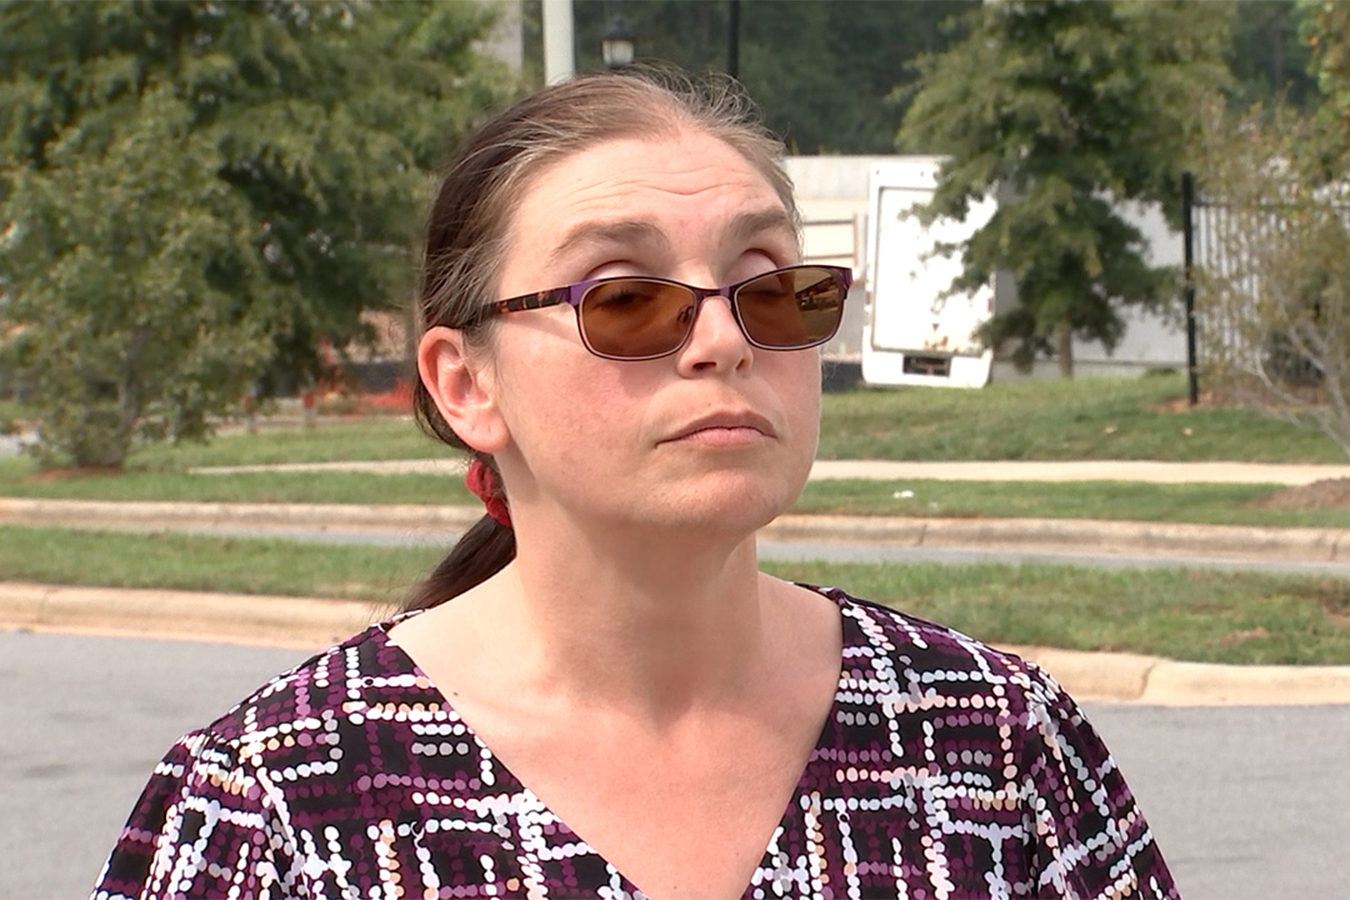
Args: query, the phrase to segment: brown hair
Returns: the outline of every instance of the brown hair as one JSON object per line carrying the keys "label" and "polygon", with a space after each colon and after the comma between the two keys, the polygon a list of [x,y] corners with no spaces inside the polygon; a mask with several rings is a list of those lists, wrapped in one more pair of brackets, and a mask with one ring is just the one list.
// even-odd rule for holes
{"label": "brown hair", "polygon": [[[759,123],[750,102],[733,79],[714,77],[699,83],[674,70],[641,68],[617,74],[587,75],[540,91],[488,121],[469,138],[448,164],[431,208],[426,235],[418,314],[420,332],[439,325],[463,330],[468,345],[483,347],[492,320],[480,321],[476,311],[493,300],[513,209],[534,179],[553,164],[608,141],[675,134],[683,127],[699,130],[726,143],[760,171],[778,194],[794,224],[799,222],[790,180],[781,166],[782,144]],[[486,516],[465,534],[407,602],[406,609],[426,608],[444,602],[489,578],[515,557],[515,532]],[[416,381],[413,409],[421,428],[444,443],[468,451],[496,471],[491,457],[476,453],[459,438],[440,415],[425,385]]]}

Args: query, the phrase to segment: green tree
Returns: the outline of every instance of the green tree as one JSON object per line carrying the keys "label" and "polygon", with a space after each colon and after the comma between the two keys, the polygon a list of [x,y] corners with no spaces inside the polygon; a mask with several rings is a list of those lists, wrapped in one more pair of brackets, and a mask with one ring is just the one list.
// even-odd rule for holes
{"label": "green tree", "polygon": [[203,432],[205,411],[224,408],[237,399],[242,385],[267,360],[267,320],[251,313],[247,284],[263,275],[245,200],[209,174],[220,167],[219,149],[190,129],[190,111],[170,91],[159,89],[140,97],[134,112],[116,132],[96,139],[74,130],[46,146],[46,170],[16,171],[4,209],[11,222],[2,249],[9,294],[0,316],[11,332],[3,348],[5,360],[19,375],[25,398],[39,409],[43,441],[39,446],[49,461],[64,455],[85,466],[119,466],[136,435],[198,436]]}
{"label": "green tree", "polygon": [[1318,169],[1309,175],[1320,182],[1344,180],[1350,157],[1350,4],[1314,0],[1299,4],[1304,13],[1301,29],[1302,36],[1309,48],[1308,72],[1315,80],[1322,100],[1312,116],[1318,137],[1312,148],[1316,154]]}
{"label": "green tree", "polygon": [[81,465],[120,465],[135,438],[202,436],[209,414],[224,411],[265,370],[295,376],[317,369],[320,344],[342,347],[363,335],[362,312],[401,304],[408,293],[408,258],[427,172],[477,116],[515,90],[510,72],[473,49],[493,20],[491,9],[474,4],[328,2],[4,2],[0,18],[0,355],[23,398],[37,410],[47,461],[67,457]]}
{"label": "green tree", "polygon": [[983,328],[980,337],[995,348],[1013,344],[1013,362],[1028,368],[1039,353],[1056,356],[1062,375],[1072,376],[1071,338],[1096,339],[1111,349],[1123,333],[1122,305],[1160,305],[1170,297],[1174,274],[1147,264],[1143,236],[1116,211],[1119,201],[1154,201],[1179,222],[1179,182],[1200,99],[1225,84],[1230,6],[1177,2],[1067,2],[1063,0],[987,3],[963,19],[965,38],[941,54],[922,59],[918,89],[896,141],[906,151],[946,154],[935,197],[921,216],[963,218],[972,202],[996,193],[1001,203],[991,221],[960,246],[964,269],[951,288],[965,291],[987,283],[999,269],[1013,273],[1019,304],[994,316]]}
{"label": "green tree", "polygon": [[1230,67],[1234,75],[1233,100],[1236,108],[1245,108],[1257,102],[1270,106],[1276,103],[1309,110],[1317,104],[1319,97],[1315,78],[1308,70],[1310,59],[1308,43],[1300,34],[1307,11],[1304,5],[1286,0],[1245,0],[1236,4],[1233,28]]}

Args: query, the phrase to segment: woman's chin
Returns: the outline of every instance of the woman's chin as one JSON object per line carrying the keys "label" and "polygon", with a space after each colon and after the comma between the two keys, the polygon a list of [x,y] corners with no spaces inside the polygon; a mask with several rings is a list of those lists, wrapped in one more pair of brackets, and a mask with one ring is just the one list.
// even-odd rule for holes
{"label": "woman's chin", "polygon": [[796,492],[787,493],[779,483],[771,486],[745,479],[715,479],[691,489],[669,496],[645,518],[651,525],[664,524],[676,529],[690,529],[711,539],[721,536],[730,539],[742,539],[768,524],[789,509],[795,501]]}

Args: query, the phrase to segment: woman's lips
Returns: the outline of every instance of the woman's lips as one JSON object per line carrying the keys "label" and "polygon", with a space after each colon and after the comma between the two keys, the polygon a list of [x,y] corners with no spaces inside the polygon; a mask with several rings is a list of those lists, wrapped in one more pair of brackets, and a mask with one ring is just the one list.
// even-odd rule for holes
{"label": "woman's lips", "polygon": [[758,429],[744,426],[732,427],[715,426],[700,429],[682,435],[674,440],[678,443],[686,443],[699,444],[711,447],[740,447],[749,446],[767,439],[767,435]]}
{"label": "woman's lips", "polygon": [[746,446],[775,437],[774,429],[766,419],[754,413],[734,413],[704,417],[681,428],[663,443],[694,443],[714,447],[735,447]]}

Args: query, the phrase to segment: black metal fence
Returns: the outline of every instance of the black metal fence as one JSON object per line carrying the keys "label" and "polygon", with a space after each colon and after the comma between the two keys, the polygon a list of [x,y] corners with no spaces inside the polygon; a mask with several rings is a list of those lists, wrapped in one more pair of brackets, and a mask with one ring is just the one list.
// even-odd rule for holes
{"label": "black metal fence", "polygon": [[[1227,367],[1247,371],[1262,371],[1288,385],[1316,385],[1324,375],[1318,364],[1296,350],[1288,335],[1276,328],[1262,330],[1256,309],[1270,289],[1263,274],[1262,260],[1270,257],[1271,249],[1286,238],[1309,208],[1308,202],[1240,202],[1205,191],[1190,172],[1183,175],[1183,229],[1185,268],[1184,296],[1187,322],[1188,365],[1192,406],[1197,400],[1200,371]],[[1331,210],[1350,230],[1350,203],[1324,196],[1316,201],[1318,210]],[[1217,297],[1222,285],[1223,298]]]}

